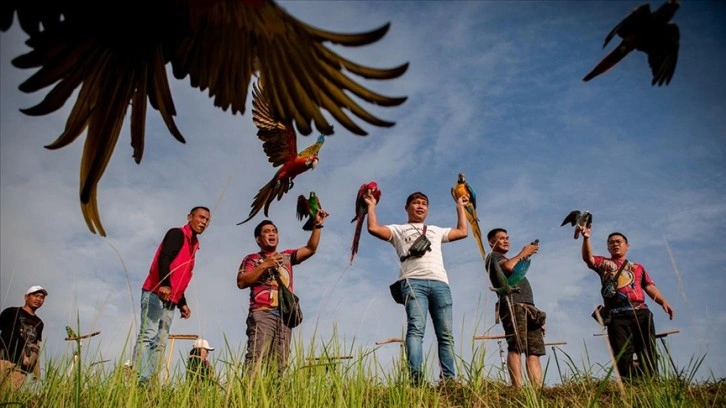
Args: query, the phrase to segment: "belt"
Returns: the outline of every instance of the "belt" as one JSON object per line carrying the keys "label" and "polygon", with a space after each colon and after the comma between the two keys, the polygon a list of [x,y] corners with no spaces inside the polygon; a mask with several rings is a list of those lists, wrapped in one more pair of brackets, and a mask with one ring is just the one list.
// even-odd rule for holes
{"label": "belt", "polygon": [[647,305],[643,303],[644,304],[631,305],[610,309],[610,313],[612,314],[616,314],[624,312],[631,312],[635,310],[647,309]]}

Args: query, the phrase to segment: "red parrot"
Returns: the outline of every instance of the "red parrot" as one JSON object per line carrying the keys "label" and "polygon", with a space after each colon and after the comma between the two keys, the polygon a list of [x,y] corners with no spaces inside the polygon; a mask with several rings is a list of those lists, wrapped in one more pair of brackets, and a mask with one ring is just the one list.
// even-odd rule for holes
{"label": "red parrot", "polygon": [[375,199],[377,204],[381,196],[381,191],[379,190],[376,182],[370,181],[372,182],[362,184],[359,189],[357,195],[355,209],[355,216],[350,222],[357,222],[352,244],[350,262],[351,266],[358,251],[360,237],[364,220],[367,214],[368,206],[364,199],[368,195],[372,195]]}
{"label": "red parrot", "polygon": [[248,218],[236,225],[240,225],[250,220],[264,207],[264,213],[267,217],[269,208],[276,197],[278,201],[294,186],[293,179],[298,175],[317,166],[319,160],[318,153],[325,140],[325,135],[320,135],[315,143],[298,153],[296,141],[297,136],[291,122],[284,123],[275,119],[272,115],[266,94],[258,81],[253,86],[253,120],[258,129],[257,137],[263,141],[263,148],[274,168],[281,166],[270,181],[260,189],[253,201]]}
{"label": "red parrot", "polygon": [[401,76],[407,69],[408,63],[389,69],[374,68],[358,64],[343,57],[326,47],[327,42],[349,47],[373,44],[385,35],[389,24],[365,33],[343,34],[320,30],[296,19],[271,0],[136,0],[114,1],[78,0],[4,0],[0,9],[0,31],[8,31],[16,14],[19,25],[30,38],[26,43],[32,50],[12,60],[14,67],[35,70],[19,87],[23,92],[30,93],[51,87],[40,104],[21,111],[32,116],[42,116],[58,110],[70,99],[75,99],[64,130],[46,149],[57,149],[67,146],[87,131],[80,171],[80,199],[82,213],[91,232],[105,236],[97,204],[97,187],[117,144],[123,123],[130,108],[130,134],[134,160],[140,164],[144,149],[146,111],[149,105],[158,111],[172,135],[180,142],[186,142],[174,121],[176,113],[167,76],[167,63],[177,80],[189,77],[191,87],[209,92],[215,107],[243,114],[251,78],[254,74],[266,81],[272,116],[305,135],[312,133],[312,121],[322,134],[332,134],[332,127],[323,115],[323,109],[354,134],[367,135],[348,115],[352,114],[371,125],[390,128],[394,123],[376,117],[360,106],[353,96],[373,105],[390,107],[402,104],[407,98],[381,95],[353,81],[348,73],[367,79],[389,80]]}
{"label": "red parrot", "polygon": [[678,56],[680,35],[678,26],[671,21],[679,7],[679,0],[669,0],[653,13],[648,4],[641,5],[635,9],[612,30],[606,37],[603,49],[616,34],[623,39],[620,45],[598,63],[582,80],[586,82],[607,71],[614,66],[632,51],[637,50],[645,52],[648,56],[648,62],[653,75],[652,85],[668,85],[674,73]]}

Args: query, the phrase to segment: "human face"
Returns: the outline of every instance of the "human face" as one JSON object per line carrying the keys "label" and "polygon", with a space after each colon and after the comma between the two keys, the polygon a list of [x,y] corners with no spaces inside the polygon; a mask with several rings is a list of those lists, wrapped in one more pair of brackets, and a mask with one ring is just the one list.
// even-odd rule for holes
{"label": "human face", "polygon": [[34,311],[40,308],[44,304],[45,294],[41,292],[36,292],[26,295],[25,296],[25,305],[29,308]]}
{"label": "human face", "polygon": [[407,221],[414,223],[423,223],[428,213],[428,201],[421,197],[417,197],[412,200],[405,208],[407,212],[409,220]]}
{"label": "human face", "polygon": [[623,237],[619,235],[614,235],[609,238],[607,244],[608,250],[612,258],[620,258],[625,257],[628,250],[629,246]]}
{"label": "human face", "polygon": [[198,235],[202,234],[206,228],[210,220],[210,213],[203,209],[196,209],[193,213],[188,215],[188,222],[193,232]]}
{"label": "human face", "polygon": [[490,242],[491,247],[492,245],[492,250],[501,253],[507,253],[510,248],[510,244],[509,237],[507,233],[503,231],[498,231],[494,236]]}
{"label": "human face", "polygon": [[273,224],[268,224],[263,226],[258,237],[256,237],[256,240],[261,249],[268,251],[274,251],[277,247],[279,237],[277,228]]}

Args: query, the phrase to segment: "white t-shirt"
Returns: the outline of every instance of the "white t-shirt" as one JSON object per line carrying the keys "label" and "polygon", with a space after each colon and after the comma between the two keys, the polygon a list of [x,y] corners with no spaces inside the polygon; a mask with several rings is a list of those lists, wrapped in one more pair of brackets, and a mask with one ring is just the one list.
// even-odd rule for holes
{"label": "white t-shirt", "polygon": [[[448,242],[448,236],[451,228],[443,228],[431,225],[427,225],[426,236],[431,243],[431,251],[426,252],[421,258],[411,257],[401,263],[399,280],[408,278],[437,280],[442,281],[448,284],[448,278],[444,266],[441,248],[441,243]],[[399,257],[407,255],[410,246],[423,232],[423,223],[410,224],[400,225],[387,225],[391,233],[391,238],[389,241],[394,247]]]}

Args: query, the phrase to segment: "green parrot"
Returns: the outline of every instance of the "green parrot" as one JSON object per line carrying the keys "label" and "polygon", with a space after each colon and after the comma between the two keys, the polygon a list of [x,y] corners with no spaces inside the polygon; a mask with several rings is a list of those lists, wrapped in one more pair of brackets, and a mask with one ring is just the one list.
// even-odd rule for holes
{"label": "green parrot", "polygon": [[77,336],[73,329],[69,326],[65,326],[66,331],[69,339],[73,339],[77,337]]}
{"label": "green parrot", "polygon": [[309,192],[309,198],[306,199],[304,195],[299,195],[297,203],[297,216],[298,220],[302,220],[304,217],[308,217],[308,219],[301,229],[312,232],[315,221],[315,216],[321,208],[319,198],[315,192]]}

